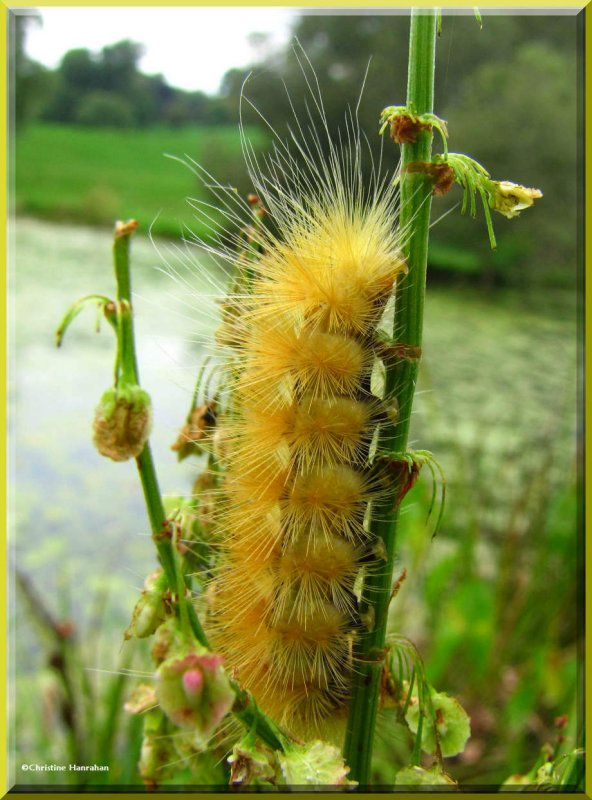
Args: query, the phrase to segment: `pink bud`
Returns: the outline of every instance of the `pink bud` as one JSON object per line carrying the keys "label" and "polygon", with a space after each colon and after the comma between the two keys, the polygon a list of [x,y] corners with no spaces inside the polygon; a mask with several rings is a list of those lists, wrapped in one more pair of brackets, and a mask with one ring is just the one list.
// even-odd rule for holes
{"label": "pink bud", "polygon": [[196,699],[201,694],[203,683],[203,675],[201,671],[194,669],[192,670],[188,670],[183,673],[182,680],[184,690],[188,699]]}
{"label": "pink bud", "polygon": [[224,659],[222,655],[212,653],[208,653],[203,655],[200,659],[200,665],[204,670],[214,672],[220,668],[224,661]]}

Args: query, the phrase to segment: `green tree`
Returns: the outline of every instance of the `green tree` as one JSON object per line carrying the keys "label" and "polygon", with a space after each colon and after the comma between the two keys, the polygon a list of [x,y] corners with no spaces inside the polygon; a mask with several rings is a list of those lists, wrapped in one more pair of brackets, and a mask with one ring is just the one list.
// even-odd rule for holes
{"label": "green tree", "polygon": [[123,40],[117,43],[104,47],[98,60],[99,68],[97,75],[99,82],[99,88],[127,95],[131,94],[136,87],[139,72],[138,63],[144,52],[144,45],[128,40]]}
{"label": "green tree", "polygon": [[[509,174],[525,185],[541,186],[546,196],[537,209],[519,227],[497,217],[498,250],[492,254],[485,231],[454,211],[441,222],[430,246],[430,266],[444,277],[454,276],[486,283],[550,284],[573,285],[576,257],[577,108],[578,43],[581,37],[579,17],[558,15],[485,15],[481,31],[471,12],[464,15],[444,13],[436,67],[441,79],[436,87],[435,106],[438,114],[449,121],[453,137],[449,145],[454,152],[469,149],[494,175]],[[383,157],[392,169],[395,152],[373,135],[377,128],[377,112],[388,105],[400,103],[405,94],[408,22],[404,16],[390,14],[354,15],[317,14],[300,16],[293,29],[319,77],[329,128],[343,127],[345,109],[354,109],[361,95],[358,112],[361,128],[367,133],[375,164]],[[307,124],[305,79],[296,58],[287,49],[245,70],[229,70],[221,86],[226,107],[235,110],[246,75],[253,72],[244,92],[271,126],[283,136],[285,119]],[[460,200],[458,188],[434,205],[434,215],[441,215]],[[243,102],[244,119],[261,125],[261,118]],[[362,93],[363,76],[369,70]],[[284,77],[291,99],[281,81]],[[506,127],[506,136],[497,135]]]}
{"label": "green tree", "polygon": [[169,86],[162,75],[145,75],[139,69],[139,62],[143,53],[143,46],[130,40],[124,40],[105,47],[98,53],[93,53],[87,49],[75,49],[66,53],[56,73],[56,87],[43,116],[48,120],[66,123],[94,125],[146,126],[156,124],[222,124],[228,121],[227,107],[220,98],[211,98],[202,92],[186,92]]}
{"label": "green tree", "polygon": [[40,24],[41,20],[38,14],[32,13],[25,14],[10,12],[8,17],[12,59],[10,66],[10,81],[13,119],[18,130],[26,122],[34,118],[39,114],[52,83],[52,74],[40,64],[29,58],[26,52],[26,39],[27,29],[34,24]]}
{"label": "green tree", "polygon": [[[577,111],[577,55],[541,39],[522,43],[507,60],[485,63],[475,71],[465,85],[462,101],[450,105],[445,114],[455,135],[455,149],[462,151],[472,141],[472,153],[494,174],[503,176],[514,175],[526,186],[540,186],[545,196],[538,206],[536,214],[526,215],[519,227],[501,218],[495,222],[499,249],[492,255],[480,232],[467,220],[452,214],[442,224],[436,239],[449,246],[462,241],[462,250],[475,252],[485,274],[491,280],[527,285],[538,283],[573,286],[576,274],[578,147]],[[479,120],[478,126],[471,123],[474,117]]]}
{"label": "green tree", "polygon": [[56,74],[56,87],[43,116],[47,119],[52,121],[68,123],[75,121],[78,107],[84,95],[99,88],[98,67],[96,60],[87,48],[78,48],[69,51],[64,55]]}
{"label": "green tree", "polygon": [[77,107],[75,121],[83,125],[94,127],[131,127],[134,123],[133,113],[125,99],[116,94],[101,90],[95,90],[84,96]]}
{"label": "green tree", "polygon": [[[110,93],[115,100],[108,105],[113,111],[117,105],[121,109],[124,103],[128,106],[128,113],[113,112],[129,124],[140,123],[153,116],[152,84],[138,70],[138,62],[142,54],[142,45],[126,40],[103,48],[98,55],[84,48],[71,49],[64,56],[57,71],[57,85],[44,116],[51,121],[74,123],[83,121],[90,125],[89,120],[95,118],[97,108],[106,103],[105,93]],[[116,119],[111,113],[110,120]]]}

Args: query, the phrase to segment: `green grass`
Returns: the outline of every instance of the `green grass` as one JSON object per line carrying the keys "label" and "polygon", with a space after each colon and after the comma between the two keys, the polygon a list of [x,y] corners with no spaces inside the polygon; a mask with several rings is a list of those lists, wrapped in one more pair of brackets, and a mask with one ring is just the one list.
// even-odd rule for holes
{"label": "green grass", "polygon": [[[197,233],[199,226],[192,211],[185,201],[187,197],[207,197],[199,181],[187,167],[166,157],[168,153],[181,158],[187,156],[206,165],[220,183],[229,183],[231,175],[242,193],[250,190],[244,166],[238,131],[235,127],[200,128],[195,126],[179,129],[160,128],[147,130],[93,129],[51,124],[34,124],[18,135],[15,150],[15,203],[17,212],[53,220],[105,225],[110,225],[117,219],[137,218],[144,230],[152,224],[155,235],[178,237],[185,224]],[[264,146],[265,140],[260,131],[254,130],[248,134],[255,146]]]}

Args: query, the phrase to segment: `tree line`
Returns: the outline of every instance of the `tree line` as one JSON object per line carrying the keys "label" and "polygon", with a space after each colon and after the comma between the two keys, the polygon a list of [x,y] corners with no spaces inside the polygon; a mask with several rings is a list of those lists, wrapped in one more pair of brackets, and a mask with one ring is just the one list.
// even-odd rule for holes
{"label": "tree line", "polygon": [[97,53],[85,48],[76,48],[67,52],[55,70],[48,69],[28,57],[25,50],[26,26],[34,23],[35,17],[17,16],[15,20],[14,49],[15,69],[14,113],[17,127],[36,119],[50,122],[101,127],[133,128],[156,125],[229,124],[232,118],[223,99],[200,91],[186,91],[170,86],[161,74],[147,75],[140,71],[139,64],[144,49],[141,44],[126,39],[104,47]]}
{"label": "tree line", "polygon": [[[455,209],[441,220],[430,246],[431,275],[497,285],[574,287],[578,279],[579,237],[578,200],[582,189],[581,156],[582,139],[581,106],[583,36],[582,15],[534,14],[484,14],[481,28],[469,8],[464,15],[444,13],[437,49],[435,112],[448,122],[450,151],[468,154],[484,165],[496,180],[507,180],[542,189],[544,196],[535,209],[524,213],[519,223],[494,215],[498,250],[490,251],[481,209],[475,221]],[[294,30],[302,49],[292,47],[254,66],[245,90],[254,105],[273,127],[285,132],[286,121],[306,127],[311,100],[305,60],[310,59],[321,85],[325,112],[332,127],[343,122],[347,108],[356,114],[369,141],[374,164],[395,160],[392,142],[378,141],[378,112],[387,105],[405,103],[409,21],[407,14],[310,14],[299,17]],[[226,74],[221,90],[235,108],[248,71],[233,69]],[[434,204],[435,213],[443,215],[462,199],[458,187]],[[245,121],[256,123],[259,116],[243,104]],[[436,137],[435,150],[441,152],[441,144]]]}
{"label": "tree line", "polygon": [[[579,16],[540,14],[485,15],[482,31],[470,12],[464,15],[445,15],[437,50],[435,111],[449,123],[451,151],[467,153],[482,163],[497,180],[507,179],[544,190],[544,198],[532,213],[525,214],[519,226],[500,217],[496,221],[498,252],[490,253],[482,219],[478,224],[453,212],[442,220],[431,253],[432,268],[494,283],[574,285],[577,273],[581,130],[578,89],[582,71],[582,24]],[[315,81],[307,62],[312,63],[322,91],[324,110],[330,129],[342,126],[348,109],[357,116],[370,144],[368,150],[374,165],[397,157],[377,135],[379,111],[387,105],[405,102],[408,20],[404,14],[316,13],[305,14],[294,22],[294,35],[301,46],[289,46],[242,69],[232,68],[226,73],[216,96],[169,87],[162,75],[144,75],[138,68],[143,46],[128,39],[105,47],[97,54],[81,48],[67,52],[57,70],[47,70],[27,58],[24,45],[26,26],[34,18],[18,16],[15,39],[16,125],[31,119],[90,126],[223,125],[238,123],[242,94],[258,109],[242,102],[243,121],[250,124],[271,126],[282,137],[293,124],[307,127],[312,98],[307,82]],[[459,199],[459,192],[452,192],[439,205],[443,214]]]}

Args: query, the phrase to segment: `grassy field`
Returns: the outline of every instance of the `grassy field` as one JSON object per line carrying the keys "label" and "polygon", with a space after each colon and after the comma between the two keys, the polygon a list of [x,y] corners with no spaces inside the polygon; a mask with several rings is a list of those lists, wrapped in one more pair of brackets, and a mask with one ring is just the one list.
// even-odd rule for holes
{"label": "grassy field", "polygon": [[[431,488],[427,471],[405,501],[396,568],[409,574],[392,606],[391,631],[410,638],[424,656],[429,680],[439,689],[458,697],[472,718],[472,737],[464,754],[447,764],[452,776],[467,786],[491,786],[532,767],[544,743],[557,744],[556,717],[569,716],[565,749],[574,748],[580,715],[578,681],[582,564],[577,544],[578,520],[577,478],[578,434],[576,425],[577,343],[572,296],[556,297],[553,314],[532,294],[494,293],[429,286],[422,366],[412,425],[412,446],[434,451],[447,477],[447,505],[441,529],[433,542],[426,520]],[[134,597],[155,560],[133,464],[113,465],[102,461],[90,444],[89,423],[94,405],[111,377],[113,343],[108,329],[95,336],[92,313],[78,320],[59,354],[53,347],[53,331],[69,301],[89,292],[113,293],[108,232],[18,219],[16,229],[16,271],[12,274],[16,305],[16,373],[11,395],[17,494],[15,498],[17,563],[43,592],[44,603],[61,618],[75,618],[79,633],[78,660],[96,688],[80,688],[81,705],[97,712],[85,717],[86,759],[112,759],[108,782],[135,783],[140,730],[121,711],[124,678],[92,671],[117,668],[134,643],[120,647]],[[189,492],[197,465],[177,464],[169,448],[185,415],[196,373],[212,338],[215,309],[208,280],[213,271],[196,251],[187,288],[157,271],[163,260],[140,232],[133,247],[140,371],[155,408],[154,450],[164,492]],[[51,647],[39,648],[24,601],[16,627],[17,690],[15,767],[22,761],[61,762],[69,750],[68,733],[59,716],[59,682],[51,663]],[[381,720],[375,783],[391,784],[394,764],[408,755],[401,731],[385,712]],[[133,651],[133,668],[144,672],[150,663],[142,649]],[[54,775],[30,775],[38,783],[56,782]],[[100,614],[93,610],[96,597],[104,605]]]}
{"label": "grassy field", "polygon": [[[154,235],[177,237],[185,224],[196,230],[197,226],[191,209],[184,200],[188,197],[205,197],[205,192],[199,181],[187,167],[164,156],[168,154],[181,158],[188,157],[205,164],[217,180],[225,184],[232,179],[244,193],[250,189],[247,183],[237,128],[168,128],[143,130],[95,129],[49,124],[35,124],[25,129],[15,140],[15,204],[17,212],[54,220],[111,225],[115,219],[137,218],[145,231],[152,223]],[[264,138],[258,129],[248,135],[256,146],[264,144]]]}

